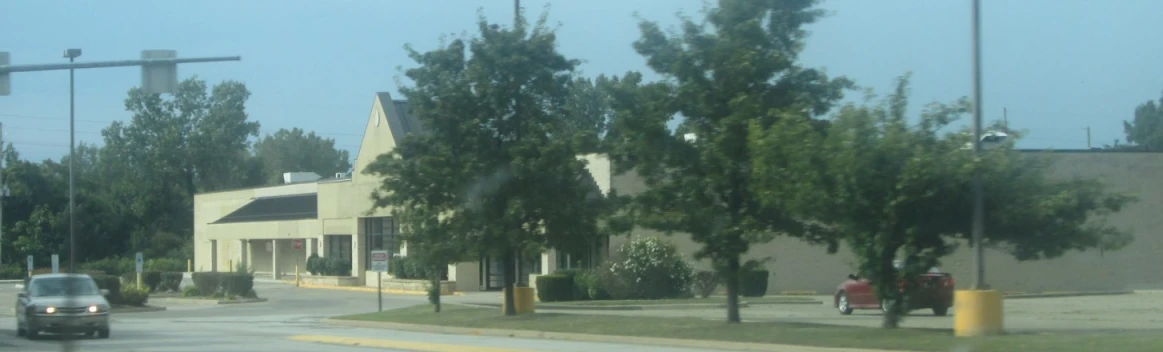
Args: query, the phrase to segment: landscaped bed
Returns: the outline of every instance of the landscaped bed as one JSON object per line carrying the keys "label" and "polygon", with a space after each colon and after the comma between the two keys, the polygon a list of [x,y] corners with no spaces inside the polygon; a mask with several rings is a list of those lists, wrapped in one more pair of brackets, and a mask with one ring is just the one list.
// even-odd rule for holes
{"label": "landscaped bed", "polygon": [[950,330],[928,329],[886,329],[806,324],[778,323],[747,323],[735,325],[706,319],[617,316],[603,315],[538,314],[504,317],[494,309],[445,304],[441,313],[433,313],[430,306],[417,306],[381,312],[338,317],[334,319],[486,329],[520,330],[567,333],[645,337],[759,343],[917,351],[948,351],[968,347],[965,351],[984,352],[1021,351],[1088,352],[1092,351],[1155,352],[1163,345],[1163,335],[1147,333],[1093,334],[1026,334],[976,338],[954,338]]}

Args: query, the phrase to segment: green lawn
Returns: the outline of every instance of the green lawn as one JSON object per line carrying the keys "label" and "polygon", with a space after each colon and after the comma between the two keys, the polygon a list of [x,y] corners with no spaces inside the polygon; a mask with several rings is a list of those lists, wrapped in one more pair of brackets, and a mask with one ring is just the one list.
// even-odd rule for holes
{"label": "green lawn", "polygon": [[[544,302],[541,304],[566,305],[595,306],[647,305],[688,304],[726,304],[726,297],[722,296],[714,296],[706,298],[661,299],[659,300],[606,300],[586,301]],[[766,303],[780,303],[789,302],[793,303],[814,302],[819,302],[815,298],[802,296],[766,296],[764,297],[739,298],[743,302]]]}
{"label": "green lawn", "polygon": [[501,317],[498,310],[445,304],[442,313],[433,313],[430,306],[425,305],[374,313],[337,317],[338,319],[479,328],[670,338],[678,336],[688,339],[805,345],[831,347],[847,347],[918,351],[948,351],[957,346],[973,347],[966,351],[982,352],[1022,351],[1087,352],[1097,351],[1144,352],[1158,352],[1163,344],[1163,334],[1134,333],[1116,334],[1040,334],[1012,335],[970,339],[953,337],[949,330],[903,329],[891,330],[821,325],[773,323],[748,323],[737,325],[728,325],[721,322],[690,318],[668,318],[597,315],[541,314],[511,317]]}

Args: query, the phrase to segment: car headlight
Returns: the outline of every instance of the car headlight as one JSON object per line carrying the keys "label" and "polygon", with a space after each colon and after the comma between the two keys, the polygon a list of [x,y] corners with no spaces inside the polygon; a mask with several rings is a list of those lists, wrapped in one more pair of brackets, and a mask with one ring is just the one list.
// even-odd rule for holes
{"label": "car headlight", "polygon": [[56,308],[52,306],[49,306],[45,308],[45,313],[50,314],[56,313],[57,309]]}
{"label": "car headlight", "polygon": [[96,305],[90,305],[87,310],[88,310],[89,313],[96,313],[99,311],[99,307]]}

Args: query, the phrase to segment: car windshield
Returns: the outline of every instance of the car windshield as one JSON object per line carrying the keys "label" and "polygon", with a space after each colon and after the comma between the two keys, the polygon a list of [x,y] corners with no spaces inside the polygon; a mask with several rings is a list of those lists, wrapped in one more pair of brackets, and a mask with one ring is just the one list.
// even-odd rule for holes
{"label": "car windshield", "polygon": [[46,278],[32,281],[29,287],[29,294],[33,297],[45,297],[66,296],[71,295],[75,296],[98,295],[100,291],[92,279],[86,278]]}

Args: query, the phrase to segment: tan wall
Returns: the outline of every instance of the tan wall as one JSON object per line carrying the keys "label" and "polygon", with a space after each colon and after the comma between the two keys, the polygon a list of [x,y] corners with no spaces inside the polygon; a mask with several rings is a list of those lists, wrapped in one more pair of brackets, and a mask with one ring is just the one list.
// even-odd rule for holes
{"label": "tan wall", "polygon": [[[1066,290],[1101,290],[1163,286],[1163,271],[1152,269],[1158,267],[1159,253],[1163,252],[1163,238],[1158,235],[1158,228],[1163,225],[1163,219],[1156,214],[1163,204],[1163,182],[1154,176],[1163,172],[1163,153],[1054,153],[1058,161],[1052,170],[1052,177],[1065,178],[1078,176],[1104,179],[1113,190],[1138,195],[1140,202],[1109,218],[1110,223],[1136,232],[1136,242],[1121,251],[1101,253],[1097,250],[1070,253],[1057,259],[1019,263],[1007,254],[991,249],[986,250],[986,281],[995,288],[1006,291],[1034,292]],[[753,246],[745,258],[774,257],[768,267],[773,271],[768,291],[773,293],[786,290],[812,290],[828,293],[855,268],[854,256],[843,247],[834,255],[827,255],[823,247],[812,246],[794,239],[781,238],[771,242]],[[970,284],[972,272],[972,251],[967,245],[944,260],[942,268],[952,273],[962,288]],[[630,174],[613,176],[613,187],[623,194],[640,192],[644,186],[639,178]],[[702,246],[690,240],[689,236],[676,235],[668,238],[689,255]],[[638,228],[629,237],[665,236],[657,232]],[[627,241],[627,237],[611,238],[611,248],[615,249]],[[695,263],[698,268],[707,268],[707,263]]]}
{"label": "tan wall", "polygon": [[382,107],[384,105],[393,106],[391,101],[380,102],[378,95],[369,115],[362,140],[353,166],[353,181],[357,183],[376,182],[376,177],[362,174],[366,167],[380,155],[393,150],[396,144],[390,128],[386,113]]}

